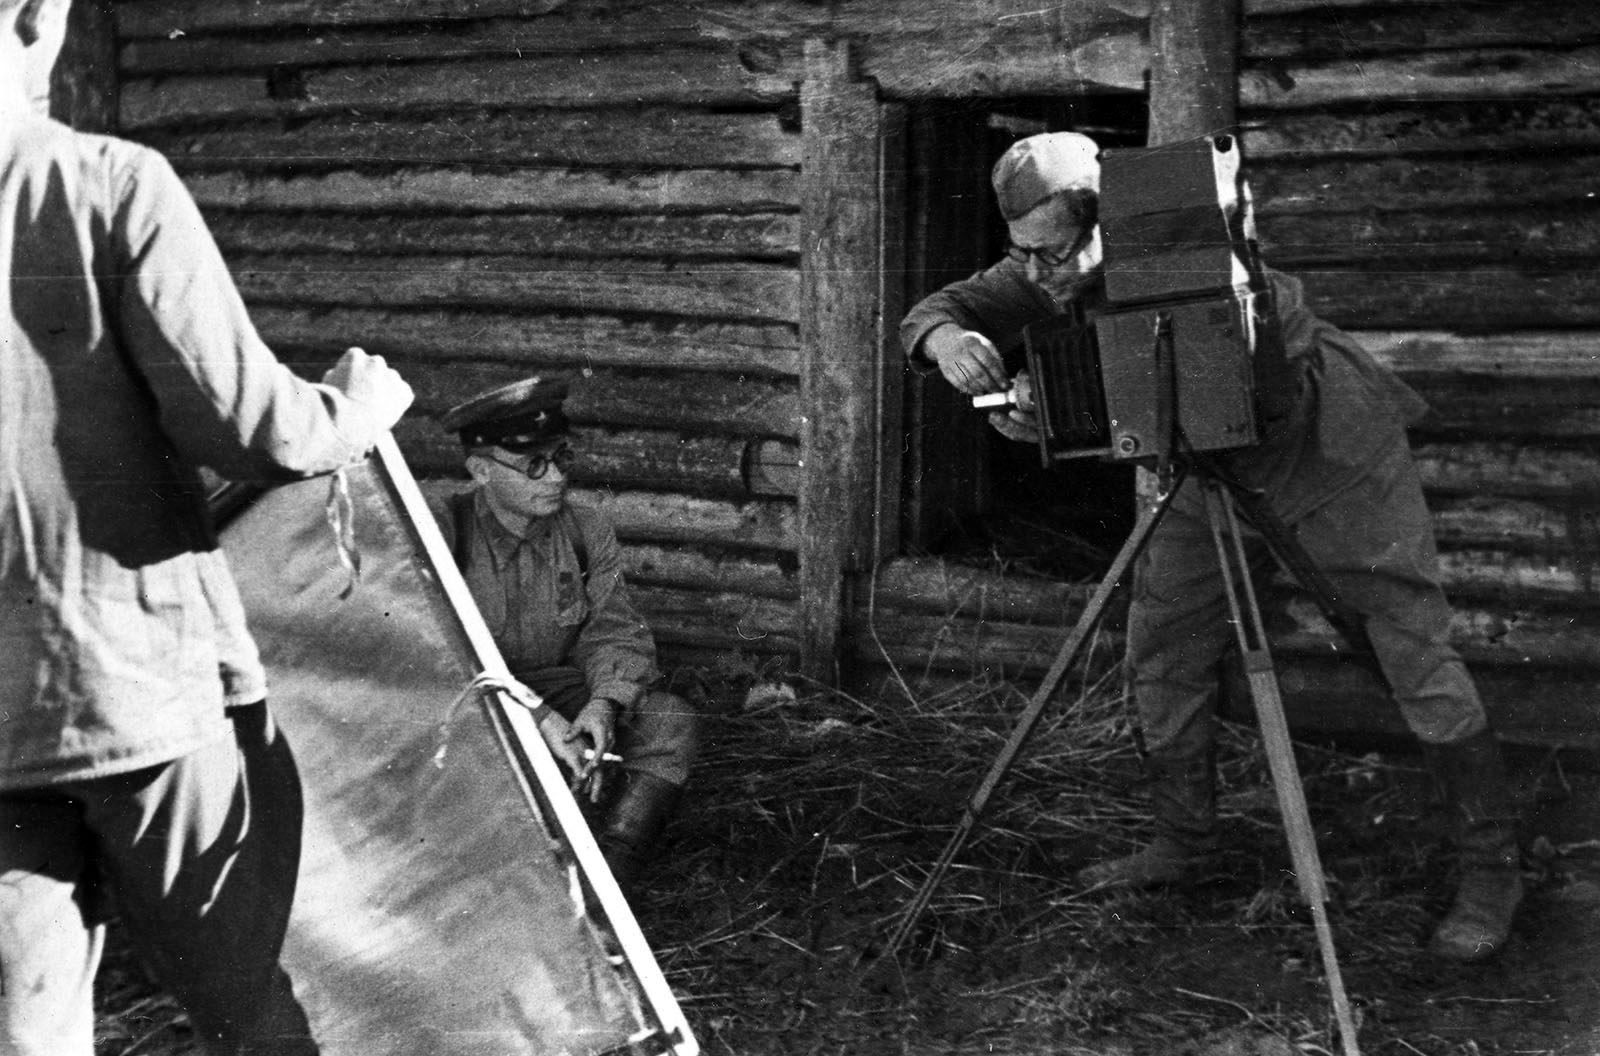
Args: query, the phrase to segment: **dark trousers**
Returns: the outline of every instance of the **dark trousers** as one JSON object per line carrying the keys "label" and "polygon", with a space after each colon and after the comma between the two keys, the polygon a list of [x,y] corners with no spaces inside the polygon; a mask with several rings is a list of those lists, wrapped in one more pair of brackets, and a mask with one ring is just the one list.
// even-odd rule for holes
{"label": "dark trousers", "polygon": [[22,1056],[91,1056],[93,1024],[92,988],[104,940],[102,897],[113,899],[138,951],[161,984],[183,1005],[210,1052],[232,1056],[305,1056],[316,1053],[303,1012],[278,961],[297,878],[302,812],[299,781],[290,749],[273,724],[265,703],[232,710],[234,734],[168,763],[124,774],[0,795],[0,1052]]}
{"label": "dark trousers", "polygon": [[[1440,585],[1434,537],[1417,470],[1403,437],[1397,436],[1383,460],[1361,479],[1294,525],[1300,543],[1340,596],[1366,618],[1366,631],[1406,723],[1423,743],[1456,743],[1486,728],[1484,709],[1470,675],[1450,641],[1451,610]],[[1218,560],[1202,502],[1200,481],[1187,482],[1136,567],[1128,628],[1127,666],[1147,744],[1151,752],[1193,759],[1213,742],[1218,663],[1233,637]],[[1246,543],[1258,571],[1271,567],[1262,540],[1249,532]]]}
{"label": "dark trousers", "polygon": [[[641,695],[632,712],[618,723],[616,751],[623,756],[622,770],[634,773],[649,774],[675,786],[685,785],[699,747],[699,719],[683,698],[671,693],[650,689]],[[516,672],[516,677],[543,698],[547,704],[570,721],[575,718],[591,698],[584,672],[572,667],[552,667],[537,670]]]}

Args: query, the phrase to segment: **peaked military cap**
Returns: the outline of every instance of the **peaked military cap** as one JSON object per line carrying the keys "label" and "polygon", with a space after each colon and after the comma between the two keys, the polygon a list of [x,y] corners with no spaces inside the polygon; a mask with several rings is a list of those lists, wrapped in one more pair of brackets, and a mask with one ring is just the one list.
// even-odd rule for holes
{"label": "peaked military cap", "polygon": [[483,392],[449,409],[440,420],[445,431],[457,432],[464,447],[497,446],[512,450],[539,445],[568,432],[568,421],[563,411],[563,404],[570,388],[565,380],[535,376]]}

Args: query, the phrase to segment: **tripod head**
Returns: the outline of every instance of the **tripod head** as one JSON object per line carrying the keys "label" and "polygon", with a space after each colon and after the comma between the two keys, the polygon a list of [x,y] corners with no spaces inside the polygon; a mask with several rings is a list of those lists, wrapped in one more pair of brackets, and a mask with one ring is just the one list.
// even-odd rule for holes
{"label": "tripod head", "polygon": [[1229,135],[1161,147],[1108,150],[1101,155],[1099,218],[1103,251],[1104,303],[1032,325],[1023,334],[1040,428],[1039,450],[1044,464],[1086,456],[1130,462],[1168,458],[1180,437],[1186,450],[1220,452],[1249,447],[1259,441],[1258,381],[1267,360],[1283,361],[1270,290],[1256,247],[1249,191],[1241,175],[1238,142]]}

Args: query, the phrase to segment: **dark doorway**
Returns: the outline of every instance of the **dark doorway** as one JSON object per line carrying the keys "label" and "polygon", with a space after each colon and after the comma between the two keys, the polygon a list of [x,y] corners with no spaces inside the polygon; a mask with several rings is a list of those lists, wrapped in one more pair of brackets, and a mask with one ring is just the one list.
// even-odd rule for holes
{"label": "dark doorway", "polygon": [[[1133,524],[1133,470],[1085,459],[1045,468],[1035,447],[1010,441],[992,430],[981,413],[937,375],[908,380],[904,536],[908,552],[1064,579],[1098,577]],[[1102,147],[1143,146],[1149,117],[1144,94],[1122,93],[1071,98],[934,101],[913,106],[908,116],[907,304],[991,264],[1003,255],[1007,232],[988,183],[993,161],[1015,140],[1038,132],[1072,130],[1092,135]]]}

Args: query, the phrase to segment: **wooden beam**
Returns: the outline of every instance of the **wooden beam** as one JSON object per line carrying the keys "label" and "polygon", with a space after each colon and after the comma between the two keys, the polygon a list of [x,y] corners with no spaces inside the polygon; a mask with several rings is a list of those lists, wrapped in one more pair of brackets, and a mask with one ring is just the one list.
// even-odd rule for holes
{"label": "wooden beam", "polygon": [[786,323],[797,321],[800,279],[790,265],[750,262],[668,262],[631,259],[589,260],[511,256],[368,257],[301,254],[293,255],[235,255],[228,263],[246,300],[298,307],[485,308],[591,311]]}
{"label": "wooden beam", "polygon": [[529,369],[614,367],[656,369],[666,365],[684,372],[729,371],[763,378],[796,377],[799,371],[796,326],[783,324],[748,324],[695,320],[628,320],[593,311],[584,314],[440,309],[282,306],[251,304],[251,317],[264,339],[281,354],[327,368],[350,343],[401,361],[449,363],[495,360],[520,363]]}
{"label": "wooden beam", "polygon": [[[1153,0],[1148,29],[1153,48],[1150,75],[1148,144],[1156,146],[1236,131],[1240,0]],[[1143,501],[1153,498],[1158,484],[1153,473],[1142,468],[1136,472],[1136,491]]]}
{"label": "wooden beam", "polygon": [[1236,131],[1240,0],[1154,0],[1149,23],[1153,54],[1150,76],[1150,144],[1159,145]]}
{"label": "wooden beam", "polygon": [[867,566],[873,555],[873,513],[885,360],[881,328],[883,306],[879,283],[884,259],[881,179],[885,118],[874,85],[856,79],[849,44],[810,40],[806,46],[806,77],[801,89],[803,142],[802,188],[801,371],[801,476],[799,519],[802,621],[801,672],[829,683],[837,681],[847,572]]}
{"label": "wooden beam", "polygon": [[799,254],[799,214],[768,212],[741,215],[726,212],[681,214],[557,213],[389,214],[376,224],[370,214],[321,212],[312,217],[290,210],[239,212],[214,208],[208,218],[213,235],[225,253],[337,253],[382,256],[401,254],[523,254],[548,257],[742,258],[764,260],[791,260]]}
{"label": "wooden beam", "polygon": [[1313,9],[1272,17],[1247,18],[1241,42],[1246,62],[1276,58],[1298,63],[1313,57],[1352,58],[1384,54],[1524,46],[1559,48],[1600,37],[1600,7],[1563,0],[1520,0],[1515,4],[1462,4],[1447,14],[1424,7],[1371,6],[1335,13],[1322,3]]}
{"label": "wooden beam", "polygon": [[795,206],[794,174],[785,170],[693,170],[611,173],[562,168],[538,168],[514,172],[478,171],[468,168],[427,168],[371,173],[347,170],[311,173],[211,172],[187,174],[186,184],[201,207],[237,209],[312,209],[387,214],[446,208],[491,212],[575,211],[644,212],[726,210],[788,210]]}
{"label": "wooden beam", "polygon": [[1301,109],[1348,102],[1409,104],[1429,100],[1476,100],[1488,95],[1531,98],[1559,95],[1584,96],[1600,91],[1600,44],[1550,50],[1538,48],[1496,48],[1459,52],[1450,51],[1378,56],[1355,60],[1298,63],[1290,68],[1275,64],[1246,70],[1239,80],[1242,105],[1253,110]]}
{"label": "wooden beam", "polygon": [[[796,520],[793,502],[780,499],[728,500],[649,490],[617,490],[576,487],[571,495],[575,504],[601,509],[625,543],[643,542],[725,549],[792,552],[796,547]],[[450,494],[464,489],[468,483],[459,479],[431,479],[421,485],[433,506],[442,505]]]}
{"label": "wooden beam", "polygon": [[1308,160],[1336,155],[1385,156],[1480,152],[1547,153],[1566,150],[1593,150],[1600,146],[1600,98],[1563,96],[1514,99],[1479,98],[1466,102],[1392,104],[1353,111],[1266,112],[1244,120],[1245,158],[1301,157]]}
{"label": "wooden beam", "polygon": [[202,129],[157,129],[140,136],[186,171],[278,168],[303,172],[356,166],[469,165],[528,168],[571,166],[692,169],[741,168],[799,168],[800,136],[778,110],[728,113],[677,106],[657,108],[618,106],[577,109],[479,110],[392,116],[338,114],[306,120],[287,130],[277,121],[262,121]]}

